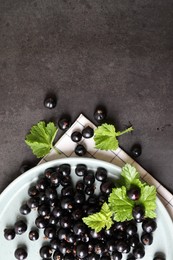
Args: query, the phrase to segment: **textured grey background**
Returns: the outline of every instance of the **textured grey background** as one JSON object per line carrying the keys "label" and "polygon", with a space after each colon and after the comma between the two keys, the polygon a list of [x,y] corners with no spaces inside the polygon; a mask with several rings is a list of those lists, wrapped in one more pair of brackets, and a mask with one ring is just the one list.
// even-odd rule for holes
{"label": "textured grey background", "polygon": [[[63,113],[68,113],[73,122],[82,111],[89,119],[93,120],[93,113],[96,106],[101,103],[107,107],[109,117],[116,125],[119,130],[123,129],[131,122],[136,130],[132,134],[124,135],[119,139],[121,147],[129,153],[132,145],[139,141],[143,148],[142,155],[137,161],[167,188],[173,193],[173,164],[172,160],[173,150],[173,48],[173,0],[146,0],[142,1],[132,0],[87,0],[70,1],[46,0],[0,0],[0,159],[0,192],[4,189],[12,180],[20,174],[19,169],[24,162],[30,162],[33,166],[38,162],[24,142],[25,137],[32,125],[41,120],[54,120],[56,124]],[[58,99],[57,107],[53,110],[47,110],[43,105],[44,98],[49,93],[54,93]]]}

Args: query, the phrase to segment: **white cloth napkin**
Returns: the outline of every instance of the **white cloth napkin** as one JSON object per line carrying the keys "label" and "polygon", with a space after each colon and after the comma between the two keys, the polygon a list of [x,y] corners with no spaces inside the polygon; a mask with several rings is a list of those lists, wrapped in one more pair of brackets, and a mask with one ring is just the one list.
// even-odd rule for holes
{"label": "white cloth napkin", "polygon": [[[84,144],[87,150],[85,157],[94,158],[109,162],[118,166],[123,167],[126,162],[134,166],[140,174],[142,179],[151,185],[155,185],[157,189],[157,194],[159,198],[162,202],[169,213],[173,221],[173,195],[165,188],[142,167],[133,159],[125,152],[120,148],[116,150],[106,151],[99,150],[95,148],[95,144],[93,138],[87,139],[83,138],[80,143]],[[66,157],[77,157],[74,151],[76,144],[71,139],[71,133],[77,130],[83,131],[81,130],[88,125],[94,128],[97,127],[82,114],[80,114],[76,121],[72,125],[57,142],[55,146],[62,154],[58,154],[53,148],[49,154],[42,159],[39,164],[49,161]]]}

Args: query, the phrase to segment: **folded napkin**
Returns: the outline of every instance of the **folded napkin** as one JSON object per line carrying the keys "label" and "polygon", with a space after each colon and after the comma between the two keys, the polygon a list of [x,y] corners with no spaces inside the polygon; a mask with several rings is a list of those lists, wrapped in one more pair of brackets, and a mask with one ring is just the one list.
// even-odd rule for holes
{"label": "folded napkin", "polygon": [[[98,159],[109,162],[118,166],[123,167],[127,163],[131,164],[136,168],[140,175],[142,179],[151,185],[155,185],[157,190],[157,194],[159,198],[162,202],[169,213],[173,221],[173,195],[154,178],[142,167],[133,159],[125,152],[119,147],[117,150],[103,151],[95,148],[95,144],[93,138],[88,139],[82,139],[80,143],[84,144],[87,150],[85,157]],[[69,157],[78,157],[74,152],[76,145],[71,139],[71,133],[75,131],[82,131],[86,126],[90,126],[94,128],[97,127],[82,114],[80,114],[76,121],[72,125],[57,142],[54,146],[60,151],[59,155],[53,148],[49,154],[42,159],[39,164],[49,161],[62,158]]]}

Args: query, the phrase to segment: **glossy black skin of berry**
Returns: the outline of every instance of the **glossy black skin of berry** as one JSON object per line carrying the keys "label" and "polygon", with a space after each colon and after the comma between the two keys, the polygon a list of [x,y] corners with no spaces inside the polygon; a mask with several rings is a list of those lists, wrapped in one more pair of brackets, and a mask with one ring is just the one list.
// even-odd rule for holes
{"label": "glossy black skin of berry", "polygon": [[83,242],[79,243],[78,243],[76,247],[76,253],[77,257],[81,258],[81,259],[85,258],[88,254],[88,247],[86,243],[81,243]]}
{"label": "glossy black skin of berry", "polygon": [[55,98],[56,97],[47,97],[44,101],[44,106],[49,109],[52,109],[56,107],[57,102]]}
{"label": "glossy black skin of berry", "polygon": [[37,230],[33,229],[35,230],[32,230],[30,231],[28,237],[29,235],[29,239],[32,241],[36,241],[39,237],[39,234]]}
{"label": "glossy black skin of berry", "polygon": [[129,238],[129,243],[131,247],[136,247],[138,244],[140,240],[139,241],[139,236],[140,235],[136,234],[130,237]]}
{"label": "glossy black skin of berry", "polygon": [[107,170],[106,169],[102,167],[98,167],[96,172],[95,177],[98,181],[103,182],[105,182],[107,178]]}
{"label": "glossy black skin of berry", "polygon": [[86,186],[90,186],[90,185],[94,184],[95,180],[95,176],[93,171],[92,170],[88,170],[86,175],[85,175],[83,179],[84,183]]}
{"label": "glossy black skin of berry", "polygon": [[131,152],[132,156],[136,158],[140,156],[142,152],[142,149],[140,144],[134,144],[131,149]]}
{"label": "glossy black skin of berry", "polygon": [[91,253],[88,257],[87,255],[87,259],[90,260],[99,260],[100,258],[100,256],[95,253]]}
{"label": "glossy black skin of berry", "polygon": [[61,164],[59,167],[58,173],[59,172],[60,172],[62,176],[70,176],[71,170],[71,166],[70,165],[66,163],[67,164]]}
{"label": "glossy black skin of berry", "polygon": [[107,113],[105,108],[101,106],[97,107],[94,113],[94,119],[99,123],[101,123],[105,120]]}
{"label": "glossy black skin of berry", "polygon": [[95,191],[95,185],[93,184],[94,185],[86,186],[85,189],[86,190],[84,190],[86,195],[93,195]]}
{"label": "glossy black skin of berry", "polygon": [[116,247],[117,251],[121,253],[126,253],[130,252],[130,247],[128,243],[123,239],[121,239],[117,242]]}
{"label": "glossy black skin of berry", "polygon": [[61,208],[66,210],[71,209],[75,208],[74,207],[74,202],[73,197],[69,196],[64,196],[66,197],[61,197]]}
{"label": "glossy black skin of berry", "polygon": [[14,253],[15,258],[19,260],[23,260],[26,259],[28,254],[25,248],[21,247],[20,247],[16,249]]}
{"label": "glossy black skin of berry", "polygon": [[63,259],[63,257],[62,253],[58,250],[56,250],[53,254],[53,260],[62,259]]}
{"label": "glossy black skin of berry", "polygon": [[77,176],[82,177],[86,175],[87,173],[87,166],[83,164],[78,164],[75,169],[75,172]]}
{"label": "glossy black skin of berry", "polygon": [[106,182],[102,182],[101,186],[100,184],[100,189],[102,193],[108,195],[112,192],[112,188],[114,188],[115,187],[113,183],[111,181],[107,180]]}
{"label": "glossy black skin of berry", "polygon": [[130,253],[127,257],[127,260],[136,260],[136,258],[131,254]]}
{"label": "glossy black skin of berry", "polygon": [[9,240],[13,240],[14,239],[16,234],[14,229],[12,228],[8,228],[4,229],[4,235],[5,239]]}
{"label": "glossy black skin of berry", "polygon": [[42,177],[44,178],[41,178],[37,181],[36,186],[36,187],[38,191],[42,191],[46,189],[48,186],[49,188],[49,184],[50,186],[48,179],[46,177]]}
{"label": "glossy black skin of berry", "polygon": [[65,240],[61,240],[59,243],[59,251],[64,255],[67,253],[71,253],[72,249],[71,245],[68,244]]}
{"label": "glossy black skin of berry", "polygon": [[50,182],[52,186],[57,187],[61,184],[60,183],[61,174],[57,172],[53,172],[50,177]]}
{"label": "glossy black skin of berry", "polygon": [[45,228],[48,224],[48,219],[47,219],[42,216],[38,216],[35,220],[35,224],[37,228],[38,227],[40,229],[41,229]]}
{"label": "glossy black skin of berry", "polygon": [[72,141],[78,143],[76,142],[80,142],[82,138],[82,133],[81,133],[78,131],[74,131],[71,135],[71,139]]}
{"label": "glossy black skin of berry", "polygon": [[24,233],[27,229],[27,224],[22,220],[17,221],[14,225],[14,229],[16,234],[20,235]]}
{"label": "glossy black skin of berry", "polygon": [[45,192],[47,199],[52,200],[53,200],[57,197],[57,193],[56,188],[52,187],[48,187],[45,191]]}
{"label": "glossy black skin of berry", "polygon": [[82,131],[82,136],[87,139],[90,138],[94,135],[94,129],[89,126],[85,127]]}
{"label": "glossy black skin of berry", "polygon": [[74,196],[75,191],[74,190],[72,185],[66,185],[68,186],[64,186],[61,190],[61,196],[65,197],[66,196]]}
{"label": "glossy black skin of berry", "polygon": [[112,253],[112,256],[111,260],[121,260],[122,258],[122,253],[118,252],[116,252],[116,251]]}
{"label": "glossy black skin of berry", "polygon": [[79,236],[80,234],[80,236],[86,232],[87,228],[85,224],[79,220],[80,221],[78,221],[74,224],[73,229],[74,234]]}
{"label": "glossy black skin of berry", "polygon": [[165,258],[164,254],[160,253],[156,253],[155,258],[154,256],[153,260],[166,260],[166,256]]}
{"label": "glossy black skin of berry", "polygon": [[26,204],[25,204],[21,205],[21,206],[19,210],[22,215],[27,215],[31,212],[31,208]]}
{"label": "glossy black skin of berry", "polygon": [[141,194],[140,188],[133,186],[135,187],[131,187],[128,191],[127,189],[127,196],[130,198],[128,199],[134,200],[134,201],[139,199]]}
{"label": "glossy black skin of berry", "polygon": [[57,172],[56,171],[54,167],[49,168],[45,169],[44,174],[45,177],[49,179],[50,179],[51,176],[53,172]]}
{"label": "glossy black skin of berry", "polygon": [[78,144],[75,148],[75,154],[79,156],[84,156],[86,153],[86,149],[82,144]]}
{"label": "glossy black skin of berry", "polygon": [[135,258],[136,256],[137,259],[142,258],[145,256],[145,251],[144,247],[140,242],[135,248],[134,246],[133,252],[132,252]]}
{"label": "glossy black skin of berry", "polygon": [[76,192],[74,196],[74,202],[76,205],[80,205],[84,204],[85,200],[85,194],[82,192]]}
{"label": "glossy black skin of berry", "polygon": [[142,224],[142,228],[145,232],[150,233],[155,231],[157,227],[157,224],[155,219],[152,219],[148,218],[144,220]]}
{"label": "glossy black skin of berry", "polygon": [[129,223],[126,228],[126,233],[130,236],[132,236],[137,233],[137,225],[136,224],[132,222],[133,223]]}
{"label": "glossy black skin of berry", "polygon": [[109,252],[114,252],[116,249],[116,244],[114,239],[109,239],[106,244],[106,247]]}
{"label": "glossy black skin of berry", "polygon": [[38,210],[38,214],[41,216],[45,217],[50,215],[50,211],[51,211],[50,207],[48,203],[41,203],[43,204],[39,205]]}
{"label": "glossy black skin of berry", "polygon": [[71,123],[71,122],[70,118],[66,117],[65,118],[61,118],[58,122],[58,125],[59,129],[63,130],[64,131],[65,131],[70,127]]}
{"label": "glossy black skin of berry", "polygon": [[27,202],[28,207],[31,209],[37,208],[39,205],[40,200],[39,197],[34,196],[34,197],[29,198]]}
{"label": "glossy black skin of berry", "polygon": [[142,234],[141,237],[141,242],[145,245],[151,245],[153,242],[153,237],[152,233],[148,233],[146,232]]}
{"label": "glossy black skin of berry", "polygon": [[132,214],[133,216],[136,221],[137,223],[138,221],[138,223],[143,221],[145,213],[145,210],[143,206],[141,205],[136,205],[133,207]]}
{"label": "glossy black skin of berry", "polygon": [[37,186],[31,186],[28,190],[28,194],[30,197],[34,197],[38,195],[39,193],[39,192],[36,187]]}
{"label": "glossy black skin of berry", "polygon": [[54,225],[48,225],[44,230],[44,234],[47,238],[52,239],[56,237],[56,226]]}
{"label": "glossy black skin of berry", "polygon": [[110,260],[110,255],[107,253],[104,254],[104,252],[100,258],[100,260]]}
{"label": "glossy black skin of berry", "polygon": [[40,255],[43,259],[47,258],[51,258],[52,254],[52,250],[51,247],[46,245],[47,246],[42,246],[40,249]]}

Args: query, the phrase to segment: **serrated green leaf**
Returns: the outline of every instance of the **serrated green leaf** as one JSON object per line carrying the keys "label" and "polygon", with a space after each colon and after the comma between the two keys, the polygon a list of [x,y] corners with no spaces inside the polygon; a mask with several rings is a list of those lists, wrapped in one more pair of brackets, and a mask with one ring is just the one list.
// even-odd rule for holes
{"label": "serrated green leaf", "polygon": [[105,202],[104,202],[101,208],[101,213],[102,213],[106,216],[110,217],[112,214],[112,212],[111,212],[109,207],[107,203]]}
{"label": "serrated green leaf", "polygon": [[156,212],[155,214],[156,206],[156,188],[157,187],[153,186],[146,185],[141,188],[141,195],[139,201],[139,203],[143,204],[143,205],[145,208],[145,217],[154,218],[156,217]]}
{"label": "serrated green leaf", "polygon": [[112,189],[112,193],[110,195],[108,200],[110,209],[114,214],[114,220],[122,222],[122,221],[129,220],[133,218],[132,214],[132,210],[134,205],[134,202],[131,200],[127,198],[126,191],[127,193],[126,187],[122,186],[121,188],[116,188]]}
{"label": "serrated green leaf", "polygon": [[109,229],[112,226],[113,222],[111,216],[112,218],[112,212],[111,212],[109,207],[107,203],[105,202],[102,206],[100,212],[93,214],[83,218],[83,222],[91,228],[95,230],[96,232],[100,232],[103,228]]}
{"label": "serrated green leaf", "polygon": [[115,150],[119,147],[119,143],[117,137],[128,132],[132,131],[134,129],[131,127],[121,132],[119,131],[116,132],[114,125],[110,125],[110,124],[105,123],[95,129],[94,132],[94,136],[95,146],[97,149],[104,150]]}
{"label": "serrated green leaf", "polygon": [[87,216],[89,217],[85,217],[82,219],[85,224],[92,229],[93,229],[97,232],[100,232],[106,225],[106,216],[100,212],[94,214]]}
{"label": "serrated green leaf", "polygon": [[102,150],[114,150],[118,148],[118,140],[116,138],[115,131],[115,127],[113,125],[105,124],[107,123],[103,124],[102,125],[95,129],[94,134],[94,139],[96,148]]}
{"label": "serrated green leaf", "polygon": [[140,181],[140,176],[135,167],[127,163],[122,169],[121,176],[121,181],[122,185],[123,185],[128,189],[133,185],[138,186],[140,188],[146,184]]}
{"label": "serrated green leaf", "polygon": [[105,226],[106,224],[106,229],[108,229],[112,226],[113,222],[111,216],[112,218],[112,213],[107,203],[105,203],[107,202],[103,203],[101,210],[101,213],[105,215],[106,217],[106,221]]}
{"label": "serrated green leaf", "polygon": [[48,154],[50,150],[53,146],[52,145],[58,130],[54,124],[53,122],[48,123],[46,127],[46,125],[44,121],[40,121],[38,124],[33,126],[30,131],[30,134],[26,135],[25,142],[32,150],[33,154],[36,155],[37,158],[40,158]]}

